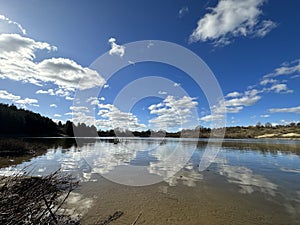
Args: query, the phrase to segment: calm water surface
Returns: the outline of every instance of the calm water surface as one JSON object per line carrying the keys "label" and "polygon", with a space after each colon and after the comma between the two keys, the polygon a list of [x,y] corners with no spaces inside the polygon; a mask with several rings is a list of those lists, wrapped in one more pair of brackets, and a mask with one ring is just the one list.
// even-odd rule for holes
{"label": "calm water surface", "polygon": [[[60,169],[64,172],[71,173],[81,181],[81,187],[70,196],[66,207],[72,214],[81,215],[83,224],[92,224],[118,210],[125,212],[122,217],[110,224],[132,224],[139,214],[138,224],[270,224],[300,224],[300,141],[282,140],[225,140],[217,156],[209,167],[203,171],[199,171],[200,161],[207,145],[206,140],[197,141],[193,139],[187,139],[183,141],[179,139],[121,139],[120,143],[115,144],[109,139],[82,139],[78,146],[70,139],[38,139],[50,146],[46,154],[31,159],[27,159],[14,166],[0,168],[0,175],[9,175],[17,172],[25,168],[36,176],[43,176]],[[19,159],[1,159],[13,161]]]}

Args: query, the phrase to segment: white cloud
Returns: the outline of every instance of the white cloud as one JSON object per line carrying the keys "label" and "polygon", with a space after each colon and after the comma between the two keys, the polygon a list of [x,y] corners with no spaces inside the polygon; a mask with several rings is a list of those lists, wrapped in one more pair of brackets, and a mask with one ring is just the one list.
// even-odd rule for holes
{"label": "white cloud", "polygon": [[[1,60],[6,59],[6,60],[26,60],[28,66],[30,62],[33,63],[31,60],[35,57],[35,51],[40,50],[54,51],[57,49],[56,47],[44,42],[39,42],[29,38],[21,36],[22,35],[16,34],[0,34],[0,44],[1,56]],[[28,72],[34,72],[29,69]],[[22,62],[20,61],[16,61],[18,62],[18,64]],[[27,59],[28,60],[30,60],[28,63]],[[11,61],[6,61],[9,62]]]}
{"label": "white cloud", "polygon": [[5,90],[0,90],[0,99],[3,99],[13,101],[13,102],[18,100],[22,98],[19,96],[13,95],[15,94],[10,93]]}
{"label": "white cloud", "polygon": [[274,91],[276,93],[292,93],[293,91],[288,89],[287,85],[285,84],[277,84],[273,85],[273,86],[269,88],[269,90]]}
{"label": "white cloud", "polygon": [[163,91],[159,91],[158,94],[163,95],[167,95],[167,92]]}
{"label": "white cloud", "polygon": [[[55,94],[66,97],[78,87],[81,91],[90,88],[103,86],[105,82],[104,80],[97,72],[86,67],[83,67],[72,60],[65,58],[54,58],[41,60],[40,62],[35,62],[34,59],[36,57],[35,52],[43,50],[52,51],[56,50],[56,47],[44,42],[38,42],[32,39],[21,36],[17,34],[0,34],[0,50],[1,54],[0,63],[0,79],[9,79],[41,86],[44,82],[49,82],[57,85],[58,89]],[[36,92],[40,94],[44,94],[47,92],[46,91],[40,90]],[[48,90],[49,94],[53,94],[52,90]],[[77,85],[80,81],[80,86]]]}
{"label": "white cloud", "polygon": [[234,107],[228,107],[224,108],[226,109],[226,113],[238,113],[245,107],[241,106],[238,106]]}
{"label": "white cloud", "polygon": [[96,97],[89,97],[86,101],[86,102],[91,104],[92,105],[98,105],[99,103],[99,99]]}
{"label": "white cloud", "polygon": [[27,98],[23,99],[19,96],[13,94],[5,90],[0,90],[0,99],[2,99],[10,101],[15,104],[19,105],[25,108],[27,104],[28,105],[37,106],[38,108],[38,100],[36,99]]}
{"label": "white cloud", "polygon": [[[225,109],[227,113],[237,113],[241,111],[244,107],[248,107],[253,105],[262,98],[258,94],[262,92],[255,89],[250,89],[252,90],[248,90],[243,93],[234,92],[230,93],[225,97],[225,101],[224,102],[220,102],[220,106],[214,108],[213,107],[213,112],[216,113],[222,113],[222,110]],[[225,106],[223,107],[219,107],[221,106]]]}
{"label": "white cloud", "polygon": [[225,45],[231,43],[231,38],[240,36],[261,37],[265,36],[269,32],[276,27],[276,24],[270,20],[265,20],[261,21],[261,15],[263,14],[260,8],[266,0],[220,0],[218,4],[215,8],[211,8],[211,12],[206,14],[205,16],[198,21],[198,26],[193,32],[190,37],[190,42],[205,41],[214,41],[215,45]]}
{"label": "white cloud", "polygon": [[298,78],[300,77],[300,75],[293,75],[291,78],[293,79]]}
{"label": "white cloud", "polygon": [[116,107],[116,106],[109,104],[100,104],[98,105],[99,109],[98,115],[102,117],[101,121],[100,119],[95,121],[95,125],[103,129],[109,129],[118,128],[132,130],[142,130],[146,128],[146,125],[139,123],[138,118],[133,114],[129,112],[123,112]]}
{"label": "white cloud", "polygon": [[86,102],[91,104],[92,105],[96,105],[100,104],[100,101],[105,101],[105,98],[103,97],[98,98],[96,97],[89,97],[86,101]]}
{"label": "white cloud", "polygon": [[56,108],[59,107],[55,104],[51,104],[50,107],[52,108]]}
{"label": "white cloud", "polygon": [[25,107],[26,105],[30,105],[37,106],[38,108],[37,102],[38,104],[38,100],[36,99],[26,98],[24,99],[20,99],[15,101],[15,103]]}
{"label": "white cloud", "polygon": [[264,76],[265,79],[268,78],[276,77],[284,75],[297,75],[294,73],[300,73],[300,59],[296,60],[295,60],[289,63],[286,63],[282,66],[278,68],[277,68],[271,73]]}
{"label": "white cloud", "polygon": [[159,115],[148,122],[156,128],[162,129],[175,128],[179,126],[182,126],[187,123],[190,122],[190,118],[192,114],[192,110],[195,109],[198,104],[198,103],[195,98],[187,97],[189,96],[184,96],[181,98],[177,99],[173,96],[167,96],[161,103],[154,105],[149,106],[148,109],[150,110],[150,114],[154,114]]}
{"label": "white cloud", "polygon": [[76,88],[80,90],[84,90],[89,89],[95,87],[100,87],[104,85],[104,80],[97,72],[86,67],[85,68],[78,64],[74,61],[69,59],[63,58],[54,58],[50,59],[46,59],[39,63],[37,67],[40,72],[40,75],[45,79],[40,79],[45,82],[52,82],[58,86],[64,89],[72,91]]}
{"label": "white cloud", "polygon": [[224,119],[224,115],[220,114],[210,114],[212,115],[208,115],[200,118],[198,119],[205,122],[210,122],[215,121],[222,120]]}
{"label": "white cloud", "polygon": [[266,78],[264,78],[260,83],[260,85],[266,86],[264,85],[270,84],[277,83],[277,80]]}
{"label": "white cloud", "polygon": [[103,87],[104,89],[109,88],[109,85],[107,84],[106,83]]}
{"label": "white cloud", "polygon": [[68,96],[67,95],[65,99],[71,101],[75,100],[74,99],[73,97]]}
{"label": "white cloud", "polygon": [[263,114],[265,115],[261,115],[260,117],[265,118],[269,118],[271,116],[267,114]]}
{"label": "white cloud", "polygon": [[38,90],[37,89],[36,94],[47,94],[53,96],[55,95],[55,93],[53,89],[49,89],[47,90]]}
{"label": "white cloud", "polygon": [[242,93],[236,92],[237,91],[229,93],[226,95],[226,97],[231,98],[233,98],[238,97],[242,95]]}
{"label": "white cloud", "polygon": [[225,113],[238,113],[246,107],[252,106],[253,105],[262,98],[258,94],[262,93],[263,92],[255,89],[250,89],[252,90],[248,90],[243,93],[237,92],[232,92],[226,95],[224,101],[220,101],[219,104],[211,107],[211,114],[199,118],[199,120],[207,122],[217,121],[221,121],[225,119]]}
{"label": "white cloud", "polygon": [[269,109],[270,113],[293,113],[300,114],[300,106],[296,107],[286,108],[271,108],[270,111]]}
{"label": "white cloud", "polygon": [[125,53],[125,46],[119,45],[116,43],[116,39],[112,37],[108,40],[108,41],[111,46],[111,48],[109,52],[110,55],[117,55],[121,57],[123,57]]}
{"label": "white cloud", "polygon": [[259,37],[263,37],[265,36],[277,26],[273,21],[269,20],[264,20],[264,22],[263,20],[259,26],[258,26],[256,31],[255,36]]}
{"label": "white cloud", "polygon": [[70,110],[77,112],[89,112],[89,109],[87,107],[83,106],[72,106],[71,105]]}
{"label": "white cloud", "polygon": [[[288,88],[287,84],[283,83],[287,81],[281,81],[274,79],[274,77],[285,74],[291,74],[300,71],[300,60],[296,60],[291,63],[286,63],[281,67],[277,69],[273,73],[263,76],[259,84],[264,87],[261,89],[255,89],[258,85],[254,85],[243,93],[235,91],[228,93],[225,97],[224,101],[219,103],[218,105],[212,107],[211,112],[212,116],[210,115],[200,118],[200,121],[202,118],[207,121],[212,121],[216,118],[217,120],[219,114],[230,113],[238,113],[246,107],[252,106],[258,102],[262,98],[262,94],[267,93],[285,94],[294,92]],[[268,115],[263,115],[264,118],[267,118]],[[270,109],[275,112],[277,109]],[[284,112],[288,109],[283,109]]]}
{"label": "white cloud", "polygon": [[189,9],[186,5],[185,7],[183,7],[179,10],[178,14],[179,18],[183,18],[182,17],[189,13]]}
{"label": "white cloud", "polygon": [[270,92],[286,94],[295,92],[293,90],[289,89],[286,83],[289,80],[279,80],[277,77],[285,75],[286,76],[290,76],[290,78],[295,78],[300,71],[300,59],[290,62],[286,62],[281,65],[281,67],[277,68],[271,73],[264,75],[261,80],[259,84],[263,86],[267,86],[262,89],[262,92]]}
{"label": "white cloud", "polygon": [[58,114],[54,114],[54,117],[62,117],[62,115]]}
{"label": "white cloud", "polygon": [[257,101],[261,99],[261,97],[257,95],[253,96],[246,95],[244,96],[243,96],[239,98],[235,98],[228,100],[226,100],[224,104],[225,104],[226,107],[237,106],[251,106],[257,102]]}
{"label": "white cloud", "polygon": [[11,31],[10,27],[5,26],[7,25],[11,25],[15,26],[24,36],[26,34],[26,30],[21,26],[22,25],[18,23],[3,15],[0,15],[0,23],[1,21],[5,23],[6,25],[1,26],[1,22],[0,25],[0,33],[9,33],[9,31]]}

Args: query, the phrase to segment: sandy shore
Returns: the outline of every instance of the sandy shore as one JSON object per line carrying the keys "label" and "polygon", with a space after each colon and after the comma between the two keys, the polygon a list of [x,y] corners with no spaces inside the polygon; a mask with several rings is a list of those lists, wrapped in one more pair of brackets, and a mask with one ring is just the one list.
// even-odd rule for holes
{"label": "sandy shore", "polygon": [[297,224],[292,222],[283,206],[270,201],[264,200],[261,196],[262,193],[257,193],[250,195],[241,194],[233,185],[219,181],[213,174],[207,182],[200,181],[196,187],[190,187],[179,184],[178,186],[170,186],[164,182],[154,185],[142,187],[129,187],[113,183],[103,178],[96,182],[91,182],[82,186],[81,193],[90,193],[86,196],[90,201],[90,208],[86,210],[82,220],[82,224],[94,224],[95,221],[108,216],[119,210],[125,213],[119,219],[111,223],[113,225],[120,224],[131,224],[138,218],[137,224],[169,225],[193,225],[198,224],[209,225],[224,224],[222,225],[243,224],[257,224],[264,225],[268,224],[272,225],[281,224]]}
{"label": "sandy shore", "polygon": [[300,134],[296,133],[291,133],[281,134],[277,133],[274,133],[270,134],[266,134],[254,137],[259,139],[266,138],[282,139],[293,140],[300,140]]}

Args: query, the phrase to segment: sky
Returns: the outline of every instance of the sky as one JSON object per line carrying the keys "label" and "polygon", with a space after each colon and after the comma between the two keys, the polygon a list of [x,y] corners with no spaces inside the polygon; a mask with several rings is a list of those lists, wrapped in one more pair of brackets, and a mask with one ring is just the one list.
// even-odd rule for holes
{"label": "sky", "polygon": [[[182,0],[148,1],[130,0],[122,1],[110,0],[92,1],[50,0],[43,1],[33,0],[0,0],[0,102],[28,109],[58,121],[84,122],[104,130],[118,127],[131,130],[162,129],[170,131],[194,128],[198,125],[212,127],[217,125],[236,126],[254,125],[258,123],[287,124],[300,121],[300,43],[300,2],[296,0],[281,1],[251,0]],[[148,52],[155,51],[156,61],[141,60]],[[178,64],[197,72],[192,75],[185,71]],[[216,84],[204,82],[211,77],[215,78]],[[108,75],[115,64],[121,68]],[[193,56],[200,60],[195,64],[189,59]],[[183,55],[178,52],[181,47],[187,51]],[[176,65],[168,63],[172,58],[176,61]],[[223,94],[213,96],[214,92]],[[172,49],[164,48],[171,45]]]}

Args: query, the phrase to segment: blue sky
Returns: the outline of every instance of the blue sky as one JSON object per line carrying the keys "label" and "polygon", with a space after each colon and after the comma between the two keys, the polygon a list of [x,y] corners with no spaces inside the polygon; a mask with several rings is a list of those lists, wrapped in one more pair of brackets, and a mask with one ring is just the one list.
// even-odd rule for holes
{"label": "blue sky", "polygon": [[[300,27],[299,1],[229,0],[196,1],[188,0],[145,1],[131,0],[121,1],[109,0],[84,2],[67,0],[63,1],[12,0],[8,1],[0,0],[0,102],[14,104],[40,113],[56,120],[65,121],[69,119],[96,125],[101,129],[109,129],[117,126],[132,129],[165,129],[173,131],[183,128],[192,128],[198,125],[209,126],[217,120],[226,120],[227,126],[244,125],[253,125],[259,122],[264,123],[283,124],[300,121],[300,94],[299,90],[300,78],[300,33],[298,28]],[[129,62],[130,65],[117,72],[108,80],[102,72],[90,66],[99,56],[107,53],[115,60],[125,60],[128,53],[127,43],[145,40],[160,40],[175,43],[193,52],[203,60],[212,71],[220,86],[224,96],[217,104],[209,105],[205,95],[199,86],[184,72],[172,66],[155,62]],[[129,84],[150,78],[155,81],[142,84],[136,89],[130,92],[132,100],[138,97],[138,93],[150,88],[158,93],[154,96],[146,95],[137,99],[134,105],[128,109],[129,102],[123,101],[124,107],[116,104],[116,99]],[[96,96],[86,96],[85,103],[80,107],[74,98],[79,91],[88,91],[89,88],[97,88],[101,92]],[[166,83],[162,87],[158,77],[166,79]]]}

